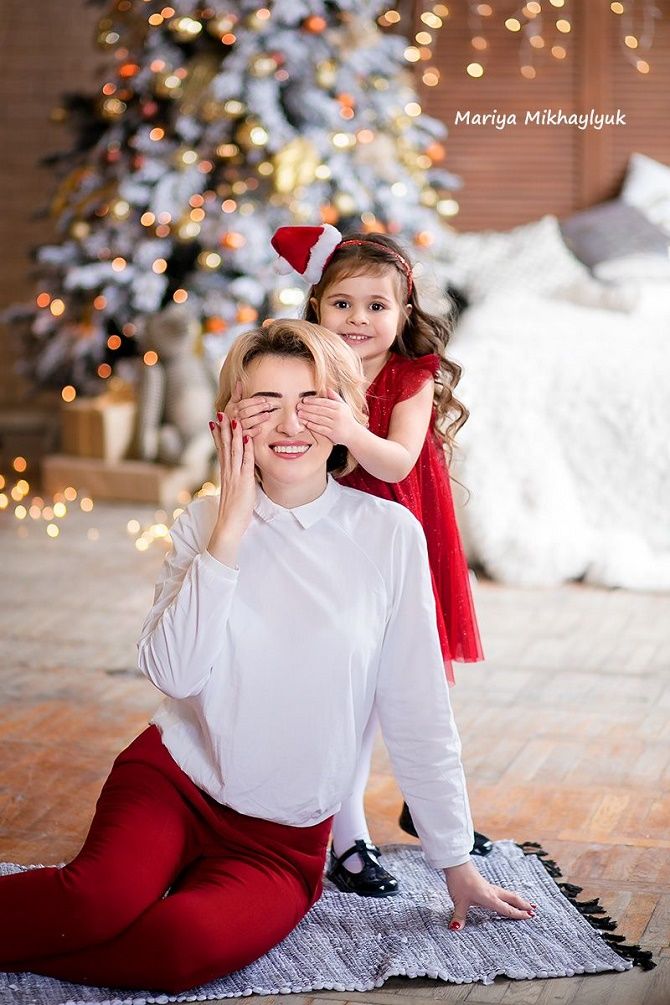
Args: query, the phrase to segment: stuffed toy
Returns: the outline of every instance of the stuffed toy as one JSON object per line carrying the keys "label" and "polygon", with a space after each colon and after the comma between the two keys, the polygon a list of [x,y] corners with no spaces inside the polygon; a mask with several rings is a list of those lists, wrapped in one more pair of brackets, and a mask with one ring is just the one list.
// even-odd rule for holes
{"label": "stuffed toy", "polygon": [[210,475],[210,466],[215,450],[208,424],[213,415],[216,392],[216,382],[203,357],[197,354],[197,341],[200,331],[200,324],[185,306],[173,304],[148,320],[143,338],[143,351],[153,349],[158,355],[158,363],[143,366],[140,380],[138,411],[138,454],[141,459],[185,467],[188,471],[188,482],[194,488],[199,487]]}

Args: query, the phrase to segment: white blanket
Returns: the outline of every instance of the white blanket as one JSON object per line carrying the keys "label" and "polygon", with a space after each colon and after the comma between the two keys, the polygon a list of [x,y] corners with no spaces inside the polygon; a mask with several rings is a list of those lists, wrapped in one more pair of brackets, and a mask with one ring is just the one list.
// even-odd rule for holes
{"label": "white blanket", "polygon": [[469,501],[459,492],[459,520],[471,560],[480,563],[492,578],[523,586],[547,586],[582,577],[591,583],[645,590],[670,590],[670,286],[660,284],[645,290],[635,313],[584,307],[569,302],[512,291],[499,292],[466,310],[459,321],[449,354],[465,367],[457,393],[472,413],[458,436],[460,447],[451,470],[470,492]]}

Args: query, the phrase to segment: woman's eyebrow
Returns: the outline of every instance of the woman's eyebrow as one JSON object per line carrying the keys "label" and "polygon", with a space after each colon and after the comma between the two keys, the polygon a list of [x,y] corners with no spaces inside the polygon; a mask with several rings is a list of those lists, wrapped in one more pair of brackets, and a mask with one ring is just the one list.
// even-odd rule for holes
{"label": "woman's eyebrow", "polygon": [[[274,391],[259,391],[251,395],[250,398],[263,397],[268,397],[278,399],[284,398],[281,393]],[[299,392],[299,397],[302,398],[309,396],[317,396],[317,392],[313,390]]]}

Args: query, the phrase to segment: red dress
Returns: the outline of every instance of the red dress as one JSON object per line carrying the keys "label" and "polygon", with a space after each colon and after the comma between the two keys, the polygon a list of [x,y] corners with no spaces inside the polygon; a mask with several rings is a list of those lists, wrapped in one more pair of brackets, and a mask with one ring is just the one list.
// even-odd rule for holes
{"label": "red dress", "polygon": [[[360,466],[339,480],[342,484],[384,498],[399,502],[410,510],[422,524],[426,537],[436,603],[438,628],[448,677],[453,684],[452,659],[465,662],[483,660],[483,654],[469,581],[468,569],[456,520],[447,465],[442,444],[434,431],[435,411],[417,462],[407,477],[398,483],[388,483],[373,477]],[[392,412],[396,404],[415,395],[429,378],[435,375],[439,367],[438,355],[427,355],[414,360],[392,352],[390,359],[368,387],[369,428],[374,434],[387,438]]]}

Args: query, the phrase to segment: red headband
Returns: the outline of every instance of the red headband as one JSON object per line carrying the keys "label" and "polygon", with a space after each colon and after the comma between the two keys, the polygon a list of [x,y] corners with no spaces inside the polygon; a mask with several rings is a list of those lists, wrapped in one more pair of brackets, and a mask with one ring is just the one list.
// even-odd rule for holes
{"label": "red headband", "polygon": [[404,258],[404,257],[393,250],[377,242],[361,239],[345,239],[338,244],[325,263],[323,271],[327,268],[334,254],[341,248],[348,246],[370,246],[381,249],[389,255],[392,256],[405,274],[408,288],[407,297],[411,296],[413,285],[412,269],[410,265]]}

